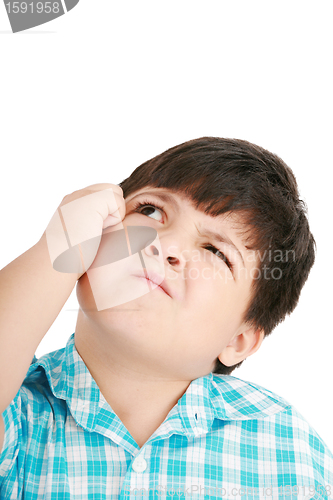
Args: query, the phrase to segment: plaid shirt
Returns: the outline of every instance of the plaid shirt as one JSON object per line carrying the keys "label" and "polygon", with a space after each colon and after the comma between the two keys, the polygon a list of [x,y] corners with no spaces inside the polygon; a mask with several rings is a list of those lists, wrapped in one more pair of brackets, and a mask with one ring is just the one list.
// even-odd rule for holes
{"label": "plaid shirt", "polygon": [[282,398],[259,386],[234,377],[211,374],[194,380],[160,426],[140,449],[128,431],[106,401],[75,347],[73,333],[64,348],[34,359],[19,392],[3,414],[5,429],[4,445],[0,458],[0,499],[82,500],[131,499],[225,499],[322,499],[333,498],[333,456],[321,439],[300,414]]}

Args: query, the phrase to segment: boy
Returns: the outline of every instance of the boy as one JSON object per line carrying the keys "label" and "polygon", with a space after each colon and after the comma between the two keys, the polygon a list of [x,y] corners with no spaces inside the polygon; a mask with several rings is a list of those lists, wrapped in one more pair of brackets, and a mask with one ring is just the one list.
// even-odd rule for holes
{"label": "boy", "polygon": [[[206,137],[178,145],[140,166],[120,186],[97,184],[65,196],[39,242],[1,271],[0,321],[1,327],[0,407],[3,445],[0,457],[0,498],[61,499],[189,498],[193,499],[330,498],[333,484],[333,456],[318,435],[289,403],[262,387],[231,376],[231,371],[259,348],[265,336],[294,309],[314,261],[314,242],[293,174],[280,158],[246,141]],[[71,293],[78,279],[77,294],[80,307],[75,331],[65,348],[35,359],[34,352]]]}

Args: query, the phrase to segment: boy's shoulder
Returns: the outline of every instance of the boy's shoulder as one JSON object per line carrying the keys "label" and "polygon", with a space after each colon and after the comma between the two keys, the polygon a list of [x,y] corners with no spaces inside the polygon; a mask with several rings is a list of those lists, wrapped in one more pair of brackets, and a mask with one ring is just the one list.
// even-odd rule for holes
{"label": "boy's shoulder", "polygon": [[229,420],[237,420],[260,419],[266,418],[281,412],[289,411],[293,409],[292,405],[282,397],[267,389],[258,384],[229,375],[220,375],[211,373],[211,382],[212,402],[217,413],[222,418]]}
{"label": "boy's shoulder", "polygon": [[65,347],[42,355],[40,358],[34,357],[21,387],[20,392],[24,399],[25,404],[32,402],[37,406],[47,407],[50,411],[50,405],[54,415],[58,413],[61,419],[66,412],[70,411],[80,424],[85,425],[89,420],[93,414],[97,414],[102,406],[105,405],[105,400],[96,383],[75,347],[75,334],[73,333],[69,338]]}
{"label": "boy's shoulder", "polygon": [[229,421],[231,425],[242,428],[244,432],[256,433],[258,437],[272,439],[276,446],[277,440],[284,449],[294,450],[299,447],[303,454],[306,449],[308,454],[318,456],[319,461],[327,461],[330,465],[328,470],[333,470],[333,454],[321,437],[301,413],[291,404],[280,396],[258,384],[240,379],[230,375],[222,375],[212,374],[212,384],[216,398],[213,402],[217,417],[225,421]]}
{"label": "boy's shoulder", "polygon": [[56,397],[65,399],[63,394],[68,372],[66,360],[66,348],[62,348],[43,355],[39,359],[35,355],[31,363],[22,385],[22,387],[30,390],[43,387],[46,388],[47,386]]}
{"label": "boy's shoulder", "polygon": [[39,358],[34,356],[23,383],[22,387],[39,387],[43,386],[48,392],[56,398],[67,401],[68,403],[79,400],[89,400],[96,401],[96,393],[98,389],[97,385],[75,347],[75,334],[73,333],[69,338],[65,347],[45,354]]}

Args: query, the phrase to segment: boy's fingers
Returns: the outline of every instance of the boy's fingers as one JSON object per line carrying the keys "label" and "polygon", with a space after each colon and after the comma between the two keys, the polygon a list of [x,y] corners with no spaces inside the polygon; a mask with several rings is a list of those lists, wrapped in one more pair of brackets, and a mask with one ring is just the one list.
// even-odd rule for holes
{"label": "boy's fingers", "polygon": [[92,263],[98,250],[103,230],[107,227],[117,225],[123,228],[122,221],[126,213],[126,207],[121,187],[111,184],[105,183],[91,185],[65,196],[62,202],[53,216],[46,230],[46,235],[49,253],[53,267],[60,272],[68,272],[80,274],[88,269]]}

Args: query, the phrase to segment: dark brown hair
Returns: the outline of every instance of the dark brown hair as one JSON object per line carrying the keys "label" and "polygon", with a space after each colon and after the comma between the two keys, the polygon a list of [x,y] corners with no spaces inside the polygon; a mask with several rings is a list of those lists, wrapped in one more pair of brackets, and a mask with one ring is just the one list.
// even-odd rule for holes
{"label": "dark brown hair", "polygon": [[[129,177],[120,183],[125,197],[138,190],[148,186],[168,189],[185,194],[194,204],[195,208],[213,217],[228,213],[239,213],[247,229],[246,247],[256,251],[260,257],[258,262],[257,277],[253,280],[251,298],[249,305],[243,319],[252,326],[263,330],[266,337],[296,307],[302,287],[307,279],[315,257],[315,242],[309,228],[306,205],[299,197],[296,180],[290,168],[276,155],[258,146],[243,140],[211,137],[204,137],[183,143],[170,149],[137,167]],[[229,367],[225,366],[217,359],[213,373],[228,374],[242,363]]]}

